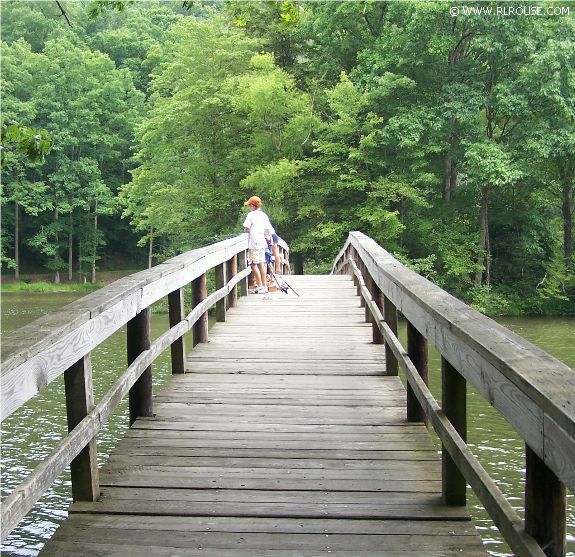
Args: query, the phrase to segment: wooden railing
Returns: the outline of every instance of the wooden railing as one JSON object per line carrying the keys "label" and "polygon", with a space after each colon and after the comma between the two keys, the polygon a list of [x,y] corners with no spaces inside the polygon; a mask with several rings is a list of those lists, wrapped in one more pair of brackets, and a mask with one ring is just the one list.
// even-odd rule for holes
{"label": "wooden railing", "polygon": [[[152,362],[170,346],[172,373],[185,373],[184,333],[193,330],[193,345],[208,341],[208,309],[216,304],[216,320],[225,321],[226,309],[236,305],[239,285],[241,295],[247,294],[247,277],[251,271],[246,266],[247,234],[182,254],[148,270],[131,275],[37,320],[2,339],[2,367],[0,380],[1,420],[10,415],[63,373],[69,434],[2,503],[1,520],[1,537],[3,541],[67,466],[71,467],[72,496],[75,501],[94,501],[100,496],[97,461],[96,436],[125,395],[129,395],[129,422],[131,426],[137,416],[152,416]],[[127,345],[128,367],[97,404],[94,400],[90,352],[124,325],[127,325]],[[170,329],[150,344],[150,305],[168,296]],[[183,287],[192,283],[192,311],[186,315],[184,309]],[[216,291],[207,296],[206,272],[215,268]],[[289,248],[281,240],[279,246],[285,262],[289,262]]]}
{"label": "wooden railing", "polygon": [[[442,481],[444,502],[454,505],[466,505],[466,482],[470,485],[516,555],[564,557],[566,549],[566,488],[575,493],[575,374],[573,370],[512,332],[471,308],[400,263],[370,238],[359,232],[352,232],[334,263],[333,273],[347,273],[352,276],[366,311],[366,319],[373,323],[373,342],[385,344],[386,374],[397,375],[399,365],[407,377],[407,421],[430,421],[442,443]],[[525,442],[526,466],[525,493],[525,521],[521,519],[466,445],[466,381],[470,382],[489,403],[500,412]],[[442,390],[441,406],[427,388],[427,341],[432,343],[441,354]],[[403,348],[397,337],[399,311],[407,321],[407,351]]]}

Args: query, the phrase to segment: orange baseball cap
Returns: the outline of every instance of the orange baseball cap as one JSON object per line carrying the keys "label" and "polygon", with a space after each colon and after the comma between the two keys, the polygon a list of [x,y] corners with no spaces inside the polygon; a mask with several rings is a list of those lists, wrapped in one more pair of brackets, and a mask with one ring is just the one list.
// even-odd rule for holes
{"label": "orange baseball cap", "polygon": [[253,205],[257,207],[260,207],[262,204],[262,202],[260,198],[256,196],[252,196],[243,204],[246,205]]}

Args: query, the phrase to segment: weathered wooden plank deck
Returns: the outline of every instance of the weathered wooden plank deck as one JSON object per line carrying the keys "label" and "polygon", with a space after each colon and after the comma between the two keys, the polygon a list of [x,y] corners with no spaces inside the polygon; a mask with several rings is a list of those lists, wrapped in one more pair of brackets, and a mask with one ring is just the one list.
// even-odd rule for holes
{"label": "weathered wooden plank deck", "polygon": [[70,515],[41,553],[46,556],[219,556],[223,557],[406,556],[486,555],[484,548],[465,509],[441,505],[440,461],[424,425],[405,422],[405,391],[398,377],[383,377],[384,346],[371,344],[371,327],[366,322],[352,283],[347,277],[290,277],[290,282],[301,295],[275,293],[268,299],[255,295],[240,299],[238,307],[228,311],[226,323],[217,323],[210,332],[210,343],[196,346],[187,361],[190,374],[173,376],[155,400],[155,418],[138,419],[101,471],[102,498],[97,502],[72,504]]}

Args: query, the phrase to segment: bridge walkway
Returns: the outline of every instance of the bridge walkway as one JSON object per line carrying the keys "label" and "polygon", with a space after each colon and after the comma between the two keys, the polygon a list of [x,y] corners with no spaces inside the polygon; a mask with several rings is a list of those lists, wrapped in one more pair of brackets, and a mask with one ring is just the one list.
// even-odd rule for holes
{"label": "bridge walkway", "polygon": [[173,375],[154,400],[155,417],[138,419],[100,471],[101,499],[94,503],[73,503],[69,516],[41,552],[42,556],[205,557],[334,557],[487,555],[465,508],[444,506],[441,502],[441,462],[424,425],[406,423],[405,390],[398,377],[384,377],[384,347],[371,343],[371,331],[351,280],[345,276],[291,276],[288,281],[299,293],[244,296],[210,332],[209,343],[197,345],[187,358],[188,374]]}

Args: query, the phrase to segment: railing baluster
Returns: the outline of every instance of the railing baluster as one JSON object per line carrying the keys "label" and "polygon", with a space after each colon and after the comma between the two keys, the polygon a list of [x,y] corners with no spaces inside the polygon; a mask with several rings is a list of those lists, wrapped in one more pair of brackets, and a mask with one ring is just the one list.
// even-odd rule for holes
{"label": "railing baluster", "polygon": [[548,557],[564,557],[566,553],[566,487],[527,444],[526,446],[526,472],[525,495],[525,529],[540,545]]}
{"label": "railing baluster", "polygon": [[[215,275],[216,291],[224,287],[226,283],[226,263],[221,264],[216,266],[215,271]],[[216,322],[226,322],[226,299],[225,297],[216,302]]]}
{"label": "railing baluster", "polygon": [[[428,373],[428,345],[427,340],[408,320],[407,325],[407,349],[409,357],[427,386],[429,384]],[[426,422],[425,414],[415,395],[413,390],[408,382],[407,387],[407,418],[408,422]]]}
{"label": "railing baluster", "polygon": [[343,273],[351,275],[352,279],[354,277],[351,266],[348,261],[351,255],[351,246],[348,246],[348,247],[345,252],[343,259],[342,258],[343,264]]}
{"label": "railing baluster", "polygon": [[[148,366],[131,388],[129,392],[129,425],[131,426],[138,417],[153,417],[152,389],[152,366]],[[150,308],[145,308],[127,323],[127,346],[128,366],[138,357],[140,353],[150,348]]]}
{"label": "railing baluster", "polygon": [[[174,291],[168,295],[169,313],[169,319],[170,327],[174,326],[185,318],[184,301],[184,290],[181,288]],[[171,355],[172,373],[174,374],[185,373],[185,342],[183,336],[172,343],[171,348]]]}
{"label": "railing baluster", "polygon": [[[395,336],[397,337],[398,331],[398,321],[396,308],[389,298],[382,294],[383,300],[383,310],[384,320],[390,328]],[[386,373],[389,376],[398,376],[398,362],[390,346],[385,342]]]}
{"label": "railing baluster", "polygon": [[[356,295],[361,298],[361,287],[360,282],[358,278],[353,271],[353,268],[351,264],[349,264],[350,270],[354,283],[356,287]],[[359,257],[356,250],[351,245],[350,247],[349,257],[355,262],[356,266],[358,266]]]}
{"label": "railing baluster", "polygon": [[[199,343],[204,343],[208,342],[208,314],[206,310],[192,327],[193,337],[192,345],[195,346]],[[192,307],[195,307],[207,297],[207,280],[206,273],[204,273],[192,281]]]}
{"label": "railing baluster", "polygon": [[[370,275],[366,268],[364,275],[364,279],[366,287],[371,293],[373,288],[373,281]],[[374,320],[368,305],[365,303],[365,322],[374,324]]]}
{"label": "railing baluster", "polygon": [[[228,260],[226,264],[227,272],[227,279],[228,281],[235,276],[238,272],[238,258],[235,254],[233,257]],[[238,294],[237,285],[234,285],[231,289],[227,297],[227,307],[229,308],[237,306],[237,302]]]}
{"label": "railing baluster", "polygon": [[[72,431],[88,414],[94,408],[94,401],[91,360],[89,353],[64,372],[68,432]],[[100,494],[98,465],[97,460],[97,445],[96,438],[93,438],[70,464],[71,472],[72,496],[74,501],[96,501]]]}
{"label": "railing baluster", "polygon": [[[367,283],[366,268],[362,260],[361,259],[358,263],[358,267],[365,282],[367,286]],[[364,298],[360,294],[360,307],[365,307],[366,305]]]}
{"label": "railing baluster", "polygon": [[[467,441],[466,402],[466,382],[462,375],[442,356],[441,363],[442,387],[442,408],[445,414],[465,443]],[[457,506],[466,506],[466,480],[444,446],[442,452],[442,477],[443,499],[446,504]]]}
{"label": "railing baluster", "polygon": [[[383,313],[383,295],[381,290],[372,278],[370,277],[368,288],[371,294],[372,299],[378,307]],[[384,342],[384,338],[378,326],[377,326],[375,318],[371,315],[372,327],[372,342],[375,344],[381,344]]]}
{"label": "railing baluster", "polygon": [[[244,270],[247,266],[247,251],[242,251],[237,254],[237,268],[240,272]],[[244,278],[246,279],[240,281],[239,286],[239,292],[240,296],[246,296],[248,289],[248,277]]]}

